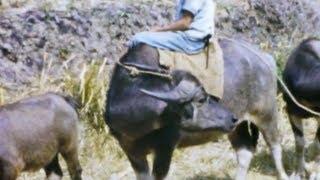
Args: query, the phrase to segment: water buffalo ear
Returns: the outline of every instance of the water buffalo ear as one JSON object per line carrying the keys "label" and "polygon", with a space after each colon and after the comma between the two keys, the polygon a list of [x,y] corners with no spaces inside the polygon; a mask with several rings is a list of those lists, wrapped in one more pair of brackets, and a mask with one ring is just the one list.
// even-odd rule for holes
{"label": "water buffalo ear", "polygon": [[181,104],[192,100],[197,93],[201,88],[201,87],[196,86],[195,83],[189,81],[183,80],[176,86],[176,87],[171,90],[166,92],[158,91],[151,91],[143,89],[140,89],[141,92],[150,96],[161,100],[170,103],[176,103]]}

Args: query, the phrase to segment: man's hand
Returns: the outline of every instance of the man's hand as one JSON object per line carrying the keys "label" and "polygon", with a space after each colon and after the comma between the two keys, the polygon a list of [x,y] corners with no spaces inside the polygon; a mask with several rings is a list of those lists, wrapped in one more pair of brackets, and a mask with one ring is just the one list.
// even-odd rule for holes
{"label": "man's hand", "polygon": [[188,11],[183,11],[183,15],[181,19],[171,24],[161,27],[154,27],[149,30],[153,32],[170,31],[183,31],[188,30],[191,24],[194,17],[193,14]]}
{"label": "man's hand", "polygon": [[159,26],[154,26],[156,27],[153,27],[149,30],[152,32],[158,32],[162,31],[163,28]]}

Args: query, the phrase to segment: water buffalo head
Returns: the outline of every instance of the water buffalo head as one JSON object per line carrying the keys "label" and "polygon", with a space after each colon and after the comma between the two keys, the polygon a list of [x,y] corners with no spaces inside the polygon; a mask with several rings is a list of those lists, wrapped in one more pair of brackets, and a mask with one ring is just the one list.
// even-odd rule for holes
{"label": "water buffalo head", "polygon": [[142,92],[148,95],[163,101],[167,102],[169,107],[173,107],[175,112],[179,114],[181,121],[180,125],[182,129],[189,131],[217,130],[227,132],[231,131],[235,125],[236,120],[231,112],[220,104],[216,98],[207,94],[200,84],[193,81],[183,79],[174,88],[169,91],[164,92],[158,91],[152,91],[141,89]]}

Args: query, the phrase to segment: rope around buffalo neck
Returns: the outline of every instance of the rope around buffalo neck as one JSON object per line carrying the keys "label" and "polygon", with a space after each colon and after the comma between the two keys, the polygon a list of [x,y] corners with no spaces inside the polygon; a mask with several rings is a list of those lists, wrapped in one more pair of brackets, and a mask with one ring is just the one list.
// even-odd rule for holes
{"label": "rope around buffalo neck", "polygon": [[152,71],[148,71],[139,69],[137,67],[126,65],[118,61],[115,63],[120,66],[129,71],[130,75],[133,76],[137,76],[141,74],[151,75],[167,79],[171,81],[173,79],[171,75],[170,74],[166,74]]}
{"label": "rope around buffalo neck", "polygon": [[[313,115],[318,116],[320,117],[320,112],[315,111],[305,106],[298,101],[294,96],[286,85],[281,78],[277,75],[276,74],[277,79],[280,83],[282,87],[285,91],[287,94],[291,99],[297,106]],[[243,47],[244,47],[254,53],[263,63],[267,65],[270,71],[272,71],[272,70],[268,64],[264,61],[260,54],[259,54],[254,51],[249,47],[243,43],[238,42],[232,39],[231,39],[224,37],[222,38],[233,42],[234,42],[241,45]]]}

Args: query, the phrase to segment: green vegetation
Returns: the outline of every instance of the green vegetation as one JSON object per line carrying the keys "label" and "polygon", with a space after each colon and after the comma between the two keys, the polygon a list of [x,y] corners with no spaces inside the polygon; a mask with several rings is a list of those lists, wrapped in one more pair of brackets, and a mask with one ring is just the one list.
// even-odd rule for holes
{"label": "green vegetation", "polygon": [[89,64],[84,66],[79,79],[67,74],[64,78],[63,90],[74,97],[81,105],[80,114],[83,121],[99,132],[103,132],[105,127],[104,118],[105,103],[106,97],[107,88],[109,77],[109,69],[106,65],[106,62],[99,63],[94,61]]}

